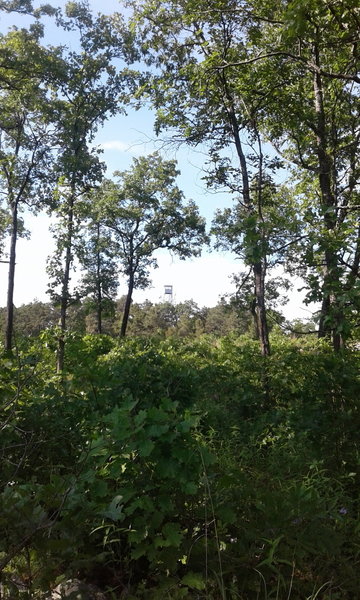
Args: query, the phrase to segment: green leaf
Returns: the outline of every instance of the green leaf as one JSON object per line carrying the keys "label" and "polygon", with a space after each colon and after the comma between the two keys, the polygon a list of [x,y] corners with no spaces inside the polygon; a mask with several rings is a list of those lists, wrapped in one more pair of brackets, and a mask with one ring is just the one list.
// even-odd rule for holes
{"label": "green leaf", "polygon": [[179,547],[180,544],[183,538],[183,533],[181,532],[180,525],[176,523],[166,523],[162,529],[162,533],[164,538],[163,546],[170,546]]}
{"label": "green leaf", "polygon": [[118,495],[114,497],[107,510],[103,513],[105,517],[107,517],[114,521],[122,520],[123,516],[122,512],[123,508],[123,504],[121,502],[124,496]]}
{"label": "green leaf", "polygon": [[181,583],[195,589],[199,590],[203,590],[205,589],[206,585],[201,574],[192,572],[189,572],[182,578]]}
{"label": "green leaf", "polygon": [[155,447],[155,445],[153,441],[149,440],[143,440],[139,445],[138,449],[139,453],[140,456],[145,457],[149,456]]}

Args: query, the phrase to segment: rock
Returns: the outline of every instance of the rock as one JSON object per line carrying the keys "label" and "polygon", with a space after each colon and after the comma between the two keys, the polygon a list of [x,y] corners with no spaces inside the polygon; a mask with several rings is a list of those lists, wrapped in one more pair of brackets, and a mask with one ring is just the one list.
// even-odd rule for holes
{"label": "rock", "polygon": [[60,584],[52,590],[51,595],[46,599],[49,600],[106,600],[105,595],[96,586],[82,582],[76,579],[72,580],[69,580]]}

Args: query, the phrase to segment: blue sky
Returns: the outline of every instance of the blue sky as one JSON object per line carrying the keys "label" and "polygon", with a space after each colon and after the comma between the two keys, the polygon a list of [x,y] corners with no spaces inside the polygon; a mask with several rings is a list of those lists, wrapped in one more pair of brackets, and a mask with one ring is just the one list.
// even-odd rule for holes
{"label": "blue sky", "polygon": [[[99,132],[95,141],[103,150],[103,159],[107,165],[107,175],[111,176],[115,170],[124,170],[129,167],[134,156],[145,155],[159,149],[165,158],[177,158],[181,174],[177,183],[184,192],[185,197],[194,200],[209,224],[216,209],[231,205],[231,198],[226,194],[214,194],[204,188],[202,167],[206,159],[205,149],[195,150],[183,147],[176,151],[155,138],[153,130],[153,114],[149,109],[144,108],[138,111],[130,109],[127,116],[121,115],[111,118]],[[202,257],[185,261],[179,261],[165,252],[158,253],[159,268],[152,273],[152,288],[134,294],[134,301],[142,301],[147,298],[154,302],[162,299],[165,285],[173,285],[175,301],[193,299],[200,305],[212,306],[216,304],[220,296],[233,290],[230,280],[231,273],[241,270],[241,263],[228,253],[205,250]],[[17,257],[15,296],[15,305],[29,302],[36,298],[44,301],[48,299],[46,292],[47,287],[46,260],[52,249],[52,238],[49,228],[49,220],[44,214],[36,217],[27,217],[27,226],[31,231],[31,240],[19,240]],[[302,304],[302,295],[295,291],[301,284],[295,282],[295,290],[291,295],[291,301],[284,311],[288,318],[305,318],[310,315]],[[91,0],[90,5],[94,11],[111,13],[119,9],[118,0]],[[20,26],[27,21],[18,16],[9,16],[1,14],[0,28],[3,33],[10,24]],[[6,265],[0,264],[0,306],[6,303],[6,283],[7,272]],[[45,40],[50,39],[52,44],[64,43],[63,35],[48,20],[49,26]],[[62,0],[46,0],[54,6],[65,6]],[[119,294],[126,292],[125,282],[121,281]],[[75,272],[73,280],[78,276]]]}

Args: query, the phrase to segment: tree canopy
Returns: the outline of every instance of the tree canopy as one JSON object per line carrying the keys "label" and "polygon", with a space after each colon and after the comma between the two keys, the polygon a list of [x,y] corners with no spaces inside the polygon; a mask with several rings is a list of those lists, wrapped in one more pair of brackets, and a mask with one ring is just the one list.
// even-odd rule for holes
{"label": "tree canopy", "polygon": [[[224,185],[240,197],[248,216],[239,215],[239,234],[248,220],[250,227],[242,242],[242,253],[259,257],[254,261],[254,270],[258,275],[254,293],[263,333],[262,338],[266,347],[266,327],[263,291],[268,259],[264,246],[262,196],[270,172],[286,164],[293,165],[289,175],[298,185],[292,186],[293,208],[302,223],[301,243],[293,253],[291,269],[299,271],[308,283],[309,299],[321,302],[319,318],[319,336],[330,335],[337,349],[350,334],[349,326],[356,309],[353,283],[358,273],[358,207],[356,187],[359,175],[358,139],[358,47],[356,36],[359,15],[353,2],[295,2],[273,5],[266,2],[224,2],[196,3],[176,0],[172,2],[134,3],[134,22],[139,28],[139,43],[145,60],[153,69],[147,89],[157,113],[157,130],[169,130],[174,139],[192,145],[206,143],[209,148],[209,186]],[[257,179],[257,198],[250,195],[250,179]],[[275,151],[266,158],[265,143],[271,143]],[[298,243],[295,236],[285,247]],[[282,203],[280,198],[277,205],[281,215]],[[284,229],[289,233],[291,228],[288,222]],[[257,251],[252,251],[257,239]]]}
{"label": "tree canopy", "polygon": [[175,161],[165,161],[157,153],[134,160],[132,168],[127,171],[116,173],[120,183],[105,181],[97,196],[97,218],[112,232],[121,273],[127,278],[128,289],[120,335],[125,336],[133,291],[136,288],[146,288],[149,284],[149,268],[158,266],[155,251],[165,248],[183,259],[200,254],[202,244],[206,243],[205,223],[193,201],[184,203],[183,194],[174,181],[179,173],[176,168]]}

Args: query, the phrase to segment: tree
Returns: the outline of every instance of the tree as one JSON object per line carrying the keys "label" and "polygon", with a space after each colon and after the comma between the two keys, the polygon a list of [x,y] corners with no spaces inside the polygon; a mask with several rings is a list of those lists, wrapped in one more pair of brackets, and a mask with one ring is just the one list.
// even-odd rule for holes
{"label": "tree", "polygon": [[52,299],[60,304],[60,329],[57,366],[58,371],[62,371],[64,366],[65,339],[67,311],[71,301],[70,278],[77,245],[81,245],[79,238],[81,213],[81,200],[84,194],[102,179],[104,166],[99,159],[99,151],[91,145],[98,127],[111,115],[122,110],[120,100],[124,99],[127,83],[131,78],[128,71],[117,73],[111,61],[122,52],[121,45],[118,41],[113,45],[106,22],[101,15],[96,18],[91,15],[86,4],[73,2],[67,5],[67,17],[59,21],[63,28],[77,30],[81,50],[77,52],[72,51],[68,53],[60,98],[58,102],[58,111],[59,137],[62,150],[57,163],[58,186],[57,191],[57,210],[59,218],[55,231],[56,239],[56,250],[48,268],[52,281],[49,289]]}
{"label": "tree", "polygon": [[[55,137],[51,104],[48,99],[46,85],[44,85],[45,73],[49,73],[57,59],[57,51],[48,52],[40,46],[38,33],[21,30],[12,32],[0,39],[0,55],[11,52],[13,56],[13,63],[19,63],[23,66],[20,72],[10,66],[0,66],[0,81],[6,80],[6,87],[0,93],[1,114],[0,123],[0,170],[1,200],[6,203],[9,216],[10,243],[7,304],[7,319],[5,349],[10,352],[12,348],[14,310],[13,303],[17,240],[22,227],[20,212],[25,207],[35,210],[49,201],[53,178],[51,166],[54,159],[53,149]],[[38,75],[34,76],[30,66],[30,61]],[[28,70],[26,74],[25,64]]]}
{"label": "tree", "polygon": [[[229,183],[229,157],[224,154],[224,149],[233,146],[238,159],[242,201],[247,210],[248,232],[243,239],[257,240],[257,260],[253,263],[258,313],[264,313],[264,284],[266,273],[266,258],[262,251],[264,247],[261,197],[267,169],[263,148],[264,137],[274,144],[279,157],[292,161],[297,168],[292,177],[302,182],[297,191],[304,227],[300,240],[296,234],[288,243],[304,242],[297,247],[302,264],[298,263],[299,269],[306,277],[309,288],[309,300],[321,300],[319,336],[332,336],[335,350],[341,346],[343,338],[349,334],[346,315],[354,311],[358,296],[355,283],[359,273],[359,231],[356,216],[357,198],[359,130],[356,121],[358,113],[358,51],[357,36],[359,21],[356,5],[350,0],[340,2],[313,0],[276,4],[261,0],[249,0],[241,4],[216,0],[194,3],[189,0],[174,0],[170,2],[145,3],[134,10],[141,29],[140,42],[147,60],[157,71],[152,85],[154,102],[158,109],[157,129],[173,128],[178,137],[192,144],[210,141],[213,170],[211,182]],[[258,180],[257,195],[250,194],[250,180],[255,174]],[[253,159],[256,151],[257,165],[254,172]],[[266,353],[266,330],[263,345]],[[260,327],[267,328],[263,318]],[[246,145],[250,146],[251,152],[245,152]]]}
{"label": "tree", "polygon": [[[17,307],[15,313],[15,318],[14,320],[17,336],[22,337],[35,336],[39,335],[41,331],[55,326],[58,320],[59,316],[58,312],[50,303],[46,303],[35,300],[28,304]],[[0,329],[5,331],[6,322],[5,321],[6,316],[4,308],[2,311]]]}
{"label": "tree", "polygon": [[[279,152],[296,166],[295,176],[298,181],[303,203],[302,210],[307,237],[301,252],[302,263],[299,270],[309,284],[309,299],[320,301],[319,336],[331,337],[335,350],[339,349],[349,335],[351,314],[358,309],[359,301],[356,281],[359,275],[360,240],[357,215],[359,170],[359,132],[357,118],[359,107],[358,85],[360,80],[357,74],[359,65],[358,40],[359,17],[355,4],[350,0],[338,2],[313,0],[306,3],[294,2],[286,6],[265,6],[258,12],[257,35],[257,75],[261,84],[259,95],[273,94],[277,101],[268,103],[262,117],[263,130]],[[265,25],[265,9],[267,19],[271,18],[272,26]]]}
{"label": "tree", "polygon": [[201,308],[192,300],[188,300],[181,303],[165,302],[154,304],[148,301],[140,305],[133,304],[131,312],[131,320],[129,324],[130,335],[155,335],[183,337],[194,336],[199,335],[204,332],[204,328],[206,319],[207,309]]}
{"label": "tree", "polygon": [[[250,186],[250,197],[256,198],[260,195],[257,214],[249,214],[248,207],[238,200],[232,208],[217,211],[213,221],[212,232],[217,236],[216,246],[231,251],[241,258],[247,268],[247,272],[234,274],[234,280],[237,286],[236,301],[244,309],[250,311],[253,317],[256,338],[260,340],[263,356],[269,353],[267,312],[276,296],[274,292],[274,280],[267,276],[271,270],[280,265],[285,265],[292,253],[294,241],[298,240],[300,235],[300,227],[296,212],[296,205],[290,190],[283,186],[276,186],[272,180],[263,176],[262,188],[258,187],[256,180]],[[280,288],[284,282],[276,278]],[[251,190],[255,187],[254,197]]]}
{"label": "tree", "polygon": [[240,335],[245,333],[249,330],[251,323],[251,317],[248,308],[240,307],[233,302],[229,302],[223,297],[216,306],[208,308],[207,311],[204,330],[205,333],[221,336],[227,335],[233,333]]}
{"label": "tree", "polygon": [[[168,302],[156,303],[154,304],[148,300],[139,304],[132,302],[127,331],[130,336],[147,336],[151,337],[160,336],[165,338],[167,334],[176,334],[176,326],[178,319],[177,308],[175,304]],[[126,297],[124,297],[121,312],[123,315]]]}
{"label": "tree", "polygon": [[[174,0],[169,2],[145,3],[134,8],[136,20],[140,27],[139,43],[143,49],[145,60],[156,69],[147,90],[157,111],[156,127],[158,132],[169,129],[173,132],[173,140],[182,141],[194,146],[207,144],[209,156],[207,184],[214,189],[227,189],[233,195],[236,205],[233,211],[218,212],[214,227],[219,239],[218,245],[229,247],[244,258],[247,265],[251,266],[257,324],[262,353],[267,356],[270,352],[265,296],[265,283],[271,260],[271,231],[266,216],[269,192],[273,186],[271,179],[281,162],[266,155],[258,124],[260,108],[257,101],[256,84],[252,77],[250,67],[224,69],[223,64],[240,58],[246,58],[249,52],[244,43],[246,28],[246,18],[235,3],[201,2],[195,5],[187,0]],[[286,211],[281,208],[281,193],[277,199],[272,193],[272,214],[279,205],[278,229]],[[282,233],[283,238],[287,229],[291,229],[291,236],[296,238],[296,233],[287,220]]]}
{"label": "tree", "polygon": [[[233,275],[232,279],[235,286],[235,292],[227,294],[222,298],[223,302],[227,302],[226,306],[231,307],[243,316],[246,324],[242,329],[247,330],[252,329],[256,339],[259,339],[259,333],[257,330],[258,324],[253,287],[253,281],[251,267],[248,271],[240,272]],[[265,295],[270,331],[275,322],[277,325],[285,319],[278,311],[279,306],[285,305],[288,300],[287,295],[283,293],[286,292],[292,287],[290,280],[280,276],[267,279],[265,287]],[[253,327],[247,322],[251,314]]]}
{"label": "tree", "polygon": [[57,10],[48,4],[42,5],[38,8],[34,10],[31,0],[0,0],[0,10],[7,12],[15,12],[20,14],[24,14],[33,16],[37,18],[43,14],[50,15],[54,15]]}
{"label": "tree", "polygon": [[160,249],[168,249],[183,259],[200,254],[201,246],[206,240],[204,219],[199,216],[198,209],[192,201],[185,204],[183,194],[175,183],[177,173],[175,161],[164,161],[157,152],[149,156],[134,159],[132,167],[127,171],[116,173],[119,178],[118,184],[108,180],[99,195],[99,204],[104,224],[113,232],[120,263],[120,271],[127,279],[127,294],[120,333],[121,337],[125,336],[130,312],[133,290],[137,288],[144,289],[149,285],[149,268],[158,266],[154,252]]}
{"label": "tree", "polygon": [[109,231],[105,231],[103,225],[98,218],[94,214],[94,219],[90,221],[87,226],[83,228],[83,234],[85,236],[85,245],[82,250],[80,257],[80,263],[84,271],[78,290],[80,298],[85,298],[85,302],[89,311],[96,309],[96,332],[102,334],[102,319],[104,314],[106,316],[113,315],[114,311],[116,294],[119,284],[117,273],[117,266],[115,258],[115,249]]}

